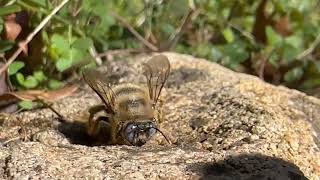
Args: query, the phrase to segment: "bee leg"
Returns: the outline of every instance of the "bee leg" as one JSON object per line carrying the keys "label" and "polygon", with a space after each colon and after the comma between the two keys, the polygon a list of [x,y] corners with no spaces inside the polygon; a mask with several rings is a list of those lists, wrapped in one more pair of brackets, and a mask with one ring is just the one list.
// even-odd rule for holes
{"label": "bee leg", "polygon": [[96,119],[94,119],[94,115],[97,114],[97,113],[105,110],[105,106],[103,105],[97,105],[92,107],[89,109],[90,117],[89,115],[88,126],[88,134],[91,136],[96,136],[94,135],[98,134],[98,126],[100,121],[105,120],[105,118],[99,117]]}

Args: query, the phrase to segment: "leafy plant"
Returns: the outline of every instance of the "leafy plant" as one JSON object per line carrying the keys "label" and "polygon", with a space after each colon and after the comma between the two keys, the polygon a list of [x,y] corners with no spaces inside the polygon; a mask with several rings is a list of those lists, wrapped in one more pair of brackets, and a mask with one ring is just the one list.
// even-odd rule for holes
{"label": "leafy plant", "polygon": [[[82,64],[96,64],[93,57],[94,51],[101,52],[114,49],[148,49],[148,46],[141,38],[161,51],[171,50],[209,59],[237,71],[244,72],[256,75],[270,82],[304,90],[320,86],[320,65],[319,61],[320,23],[319,6],[316,0],[303,1],[275,0],[255,0],[219,0],[215,1],[209,0],[155,0],[151,1],[145,0],[124,1],[108,0],[100,0],[98,1],[71,1],[61,10],[29,45],[27,57],[22,55],[9,67],[9,75],[15,87],[23,89],[38,88],[54,88],[61,87],[63,80],[71,75],[69,70]],[[59,2],[55,0],[18,0],[14,1],[4,0],[0,2],[0,31],[2,40],[0,42],[0,54],[5,54],[5,57],[9,57],[18,45],[18,43],[48,15]],[[17,39],[13,40],[6,39],[9,21],[18,24],[22,29]],[[15,17],[13,21],[12,17],[13,13]]]}

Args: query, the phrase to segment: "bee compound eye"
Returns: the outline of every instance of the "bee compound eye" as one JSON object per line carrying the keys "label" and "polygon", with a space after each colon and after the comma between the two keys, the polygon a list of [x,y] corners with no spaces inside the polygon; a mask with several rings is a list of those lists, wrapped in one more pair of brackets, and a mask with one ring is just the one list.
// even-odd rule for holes
{"label": "bee compound eye", "polygon": [[155,128],[156,126],[154,122],[150,121],[149,123],[148,121],[147,127],[150,128]]}
{"label": "bee compound eye", "polygon": [[138,127],[136,125],[131,123],[132,124],[128,124],[125,128],[124,130],[125,132],[126,133],[130,133],[136,129]]}
{"label": "bee compound eye", "polygon": [[131,123],[127,125],[124,130],[123,133],[124,138],[125,138],[131,143],[133,143],[137,132],[136,133],[137,126],[134,124]]}
{"label": "bee compound eye", "polygon": [[127,134],[126,139],[131,143],[135,142],[134,141],[135,136],[135,132],[131,132]]}
{"label": "bee compound eye", "polygon": [[151,137],[156,134],[156,129],[154,128],[150,128],[148,131],[148,136]]}
{"label": "bee compound eye", "polygon": [[130,124],[128,127],[129,130],[135,130],[137,127],[138,126],[134,124]]}

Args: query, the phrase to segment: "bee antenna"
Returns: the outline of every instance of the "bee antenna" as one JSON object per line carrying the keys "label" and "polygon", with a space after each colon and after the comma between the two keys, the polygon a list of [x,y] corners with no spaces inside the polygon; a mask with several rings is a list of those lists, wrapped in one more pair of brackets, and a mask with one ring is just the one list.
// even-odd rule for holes
{"label": "bee antenna", "polygon": [[39,98],[37,98],[37,102],[38,101],[46,107],[50,109],[52,112],[58,116],[58,121],[61,122],[67,122],[66,118],[64,117],[66,116],[64,116],[54,108],[53,109],[52,103],[48,103],[43,100]]}
{"label": "bee antenna", "polygon": [[171,142],[160,129],[153,127],[152,128],[161,133],[162,136],[164,137],[168,144],[173,144]]}

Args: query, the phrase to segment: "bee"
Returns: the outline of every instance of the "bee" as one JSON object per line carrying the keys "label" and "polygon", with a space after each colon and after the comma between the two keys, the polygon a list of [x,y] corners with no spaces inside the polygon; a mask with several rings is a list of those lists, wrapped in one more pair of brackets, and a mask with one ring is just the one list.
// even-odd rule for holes
{"label": "bee", "polygon": [[[83,72],[83,77],[85,81],[98,96],[101,100],[103,104],[95,105],[89,109],[89,117],[87,127],[87,132],[89,136],[94,137],[98,136],[102,130],[102,124],[107,125],[110,137],[108,144],[142,146],[156,134],[159,131],[170,144],[170,142],[162,132],[158,128],[159,123],[163,121],[162,106],[159,98],[162,90],[168,78],[170,71],[170,64],[168,58],[163,55],[158,55],[153,57],[143,64],[143,73],[146,78],[146,86],[129,83],[120,84],[112,86],[106,82],[102,78],[98,76],[96,71],[88,70]],[[101,111],[105,114],[102,116],[94,117]]]}

